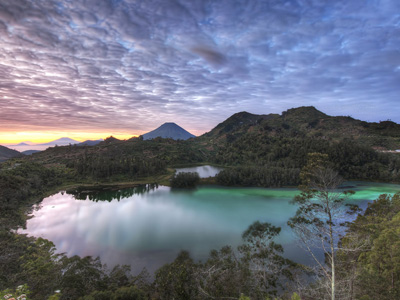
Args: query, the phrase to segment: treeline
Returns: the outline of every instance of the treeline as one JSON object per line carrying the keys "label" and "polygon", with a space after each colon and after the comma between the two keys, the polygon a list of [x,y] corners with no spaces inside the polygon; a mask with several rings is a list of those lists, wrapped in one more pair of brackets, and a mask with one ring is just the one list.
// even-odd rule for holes
{"label": "treeline", "polygon": [[69,173],[64,168],[50,167],[45,167],[40,164],[23,161],[11,161],[1,164],[0,175],[0,223],[1,229],[14,227],[18,225],[20,226],[24,224],[25,212],[35,199],[40,200],[40,197],[44,195],[50,189],[58,186],[64,181],[73,175]]}
{"label": "treeline", "polygon": [[[272,119],[268,124],[263,124],[269,120],[249,124],[239,125],[236,131],[224,132],[229,126],[224,129],[219,135],[213,136],[206,135],[189,141],[179,141],[159,138],[144,141],[137,138],[126,141],[106,141],[96,146],[86,146],[82,147],[72,146],[52,148],[24,159],[47,164],[62,164],[74,171],[78,180],[94,180],[98,181],[123,180],[130,180],[157,175],[165,174],[168,167],[185,164],[211,163],[234,168],[221,174],[221,184],[233,185],[276,186],[297,185],[295,174],[307,163],[307,154],[316,152],[327,154],[335,169],[346,179],[400,182],[400,155],[396,154],[378,152],[369,146],[364,146],[360,141],[363,137],[356,141],[344,138],[340,133],[325,136],[323,132],[313,132],[312,124],[307,123],[307,130],[280,121],[275,125],[271,122],[278,120]],[[257,174],[250,177],[255,181],[246,179],[249,168]]]}
{"label": "treeline", "polygon": [[[24,225],[24,211],[31,205],[31,201],[53,186],[56,186],[74,174],[64,173],[69,170],[52,168],[30,163],[16,164],[9,162],[8,166],[2,165],[1,178],[1,196],[0,265],[0,292],[10,288],[14,291],[17,286],[26,284],[30,291],[28,299],[190,299],[210,299],[227,296],[239,298],[242,293],[255,299],[270,295],[275,295],[284,288],[284,284],[288,281],[296,265],[283,257],[283,247],[273,242],[274,237],[279,233],[280,229],[266,223],[257,223],[243,234],[244,244],[237,250],[228,247],[212,252],[209,259],[202,263],[195,262],[187,252],[182,252],[174,262],[165,265],[155,272],[153,281],[145,270],[138,276],[132,276],[128,266],[118,266],[109,270],[97,259],[89,257],[68,257],[55,251],[54,245],[49,241],[17,234],[11,230]],[[275,266],[270,271],[266,266]]]}
{"label": "treeline", "polygon": [[187,141],[177,141],[170,139],[155,138],[157,139],[145,141],[138,139],[134,139],[126,141],[113,141],[95,146],[91,147],[59,147],[48,152],[48,155],[42,154],[35,157],[34,159],[45,161],[59,161],[65,164],[68,168],[72,168],[80,178],[86,178],[103,181],[106,181],[112,178],[124,178],[134,180],[140,178],[162,174],[166,174],[166,169],[172,165],[196,163],[203,162],[206,158],[206,154],[199,149],[196,145]]}
{"label": "treeline", "polygon": [[176,174],[175,173],[170,183],[172,188],[194,188],[200,181],[200,177],[198,173],[196,172],[180,172]]}
{"label": "treeline", "polygon": [[93,156],[81,155],[81,156],[67,163],[67,167],[75,169],[78,175],[82,177],[87,177],[100,180],[107,179],[120,175],[132,179],[136,179],[140,177],[146,177],[165,173],[166,169],[166,162],[158,158],[145,159],[137,157],[127,157],[99,155]]}
{"label": "treeline", "polygon": [[257,166],[241,166],[237,167],[226,168],[218,173],[216,177],[217,183],[221,185],[232,186],[245,186],[250,187],[252,186],[265,187],[297,186],[299,183],[299,177],[300,169],[296,168],[284,168],[264,166],[259,167]]}
{"label": "treeline", "polygon": [[[373,202],[368,204],[368,208],[353,221],[348,224],[346,234],[339,241],[338,250],[335,254],[336,260],[336,299],[381,300],[389,300],[400,299],[400,253],[399,249],[400,243],[400,193],[392,195],[382,194]],[[320,278],[306,285],[299,285],[297,290],[302,299],[308,300],[319,299],[331,299],[325,292],[329,286],[327,278]]]}
{"label": "treeline", "polygon": [[120,178],[132,180],[155,175],[165,174],[168,167],[181,164],[208,162],[231,167],[220,173],[218,180],[219,184],[243,186],[280,186],[297,185],[299,170],[306,164],[308,153],[316,152],[328,155],[334,169],[338,170],[341,175],[347,179],[400,182],[400,159],[399,155],[387,153],[380,153],[367,146],[362,146],[350,140],[325,140],[320,137],[308,137],[298,132],[292,136],[288,133],[268,136],[262,133],[250,133],[234,135],[213,148],[201,141],[176,141],[168,139],[159,139],[148,141],[135,140],[100,146],[82,148],[76,147],[61,147],[52,151],[59,154],[51,159],[55,161],[59,155],[59,161],[63,161],[67,167],[73,169],[79,178],[106,181]]}
{"label": "treeline", "polygon": [[342,287],[349,299],[356,299],[371,300],[376,299],[385,300],[400,299],[400,193],[391,196],[386,194],[382,195],[376,200],[369,204],[363,215],[359,215],[355,221],[350,224],[346,235],[341,241],[341,247],[343,250],[337,253],[340,269],[340,279]]}
{"label": "treeline", "polygon": [[371,148],[358,145],[349,140],[336,141],[326,141],[322,139],[289,137],[277,138],[272,137],[265,139],[265,135],[248,134],[237,137],[232,143],[221,145],[214,157],[213,163],[229,166],[235,166],[235,168],[227,169],[218,176],[220,184],[234,185],[280,186],[297,184],[296,175],[306,163],[308,153],[316,152],[327,154],[334,168],[344,177],[348,179],[367,180],[394,182],[400,182],[400,158],[397,154],[381,153],[377,152]]}
{"label": "treeline", "polygon": [[[69,170],[55,166],[44,167],[38,164],[15,162],[4,163],[0,172],[1,213],[0,242],[0,291],[8,287],[13,289],[22,284],[27,284],[31,292],[28,299],[47,299],[52,296],[67,299],[212,299],[224,298],[243,299],[260,299],[277,295],[283,299],[290,299],[294,292],[300,293],[301,299],[324,299],[328,296],[322,292],[326,282],[308,280],[306,285],[296,285],[300,278],[308,277],[311,268],[307,266],[299,266],[284,258],[282,246],[273,241],[279,233],[280,229],[266,223],[255,223],[243,234],[244,242],[237,250],[228,246],[211,252],[208,260],[201,263],[195,262],[188,253],[182,252],[174,262],[165,265],[155,272],[153,280],[145,271],[138,276],[132,276],[128,266],[118,266],[111,270],[107,270],[98,259],[73,257],[57,254],[51,242],[15,234],[9,230],[24,225],[24,212],[31,204],[32,200],[74,176]],[[383,195],[368,207],[364,214],[348,225],[347,233],[339,243],[341,250],[337,252],[338,292],[340,299],[400,299],[400,230],[400,193],[392,196]],[[60,290],[61,294],[54,295],[56,290]]]}
{"label": "treeline", "polygon": [[87,257],[81,258],[77,256],[69,257],[63,254],[57,254],[53,243],[40,238],[31,238],[2,231],[0,242],[0,254],[2,258],[0,262],[0,286],[2,291],[6,287],[15,287],[26,284],[30,292],[27,299],[51,299],[50,297],[61,296],[61,299],[78,299],[96,291],[108,291],[108,293],[103,293],[102,297],[90,297],[86,299],[114,299],[106,297],[110,294],[125,295],[115,299],[146,299],[135,297],[144,294],[134,286],[138,286],[137,280],[148,280],[147,275],[143,274],[133,277],[128,266],[117,266],[108,271],[98,258]]}

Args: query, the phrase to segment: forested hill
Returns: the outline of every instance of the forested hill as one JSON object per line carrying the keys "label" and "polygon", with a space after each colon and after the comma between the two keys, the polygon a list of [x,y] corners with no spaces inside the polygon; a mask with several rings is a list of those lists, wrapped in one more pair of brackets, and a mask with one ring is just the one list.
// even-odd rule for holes
{"label": "forested hill", "polygon": [[[203,136],[187,140],[156,138],[149,140],[134,138],[124,141],[110,137],[94,146],[80,146],[74,145],[55,147],[27,156],[8,160],[0,164],[0,286],[13,288],[26,282],[31,290],[30,299],[47,299],[56,290],[61,289],[63,299],[145,299],[144,295],[156,299],[204,299],[204,290],[215,298],[234,297],[244,292],[253,299],[261,298],[259,292],[266,285],[255,285],[255,278],[265,278],[273,289],[289,288],[292,264],[280,256],[281,246],[266,236],[271,243],[258,251],[251,240],[256,238],[258,245],[265,245],[259,242],[260,232],[266,232],[273,237],[279,228],[254,226],[242,236],[252,243],[239,246],[245,253],[242,260],[230,247],[212,251],[208,260],[200,264],[195,263],[186,252],[181,253],[174,262],[165,265],[156,272],[153,283],[149,282],[145,271],[133,278],[125,266],[117,266],[107,274],[99,259],[71,257],[56,253],[51,242],[18,235],[9,230],[24,226],[26,208],[51,192],[72,184],[94,184],[101,186],[103,182],[127,183],[138,182],[158,182],[159,178],[168,180],[172,173],[170,168],[182,164],[201,164],[212,163],[226,166],[215,180],[222,185],[276,187],[299,184],[299,172],[306,164],[308,154],[313,152],[326,153],[334,169],[347,179],[356,179],[400,182],[400,153],[388,153],[383,150],[400,149],[400,125],[391,122],[369,123],[346,117],[330,117],[310,106],[288,110],[282,114],[256,115],[243,112],[234,115]],[[398,194],[392,197],[383,195],[350,225],[348,233],[341,243],[352,252],[338,252],[338,282],[347,282],[351,287],[338,285],[355,299],[400,299],[399,272],[398,237],[400,202]],[[254,272],[253,261],[265,265],[265,251],[273,255],[272,265],[275,270],[271,278]],[[308,299],[323,299],[316,281],[309,291],[319,294]],[[286,277],[277,275],[277,265]],[[299,268],[294,272],[301,275]],[[267,256],[269,266],[272,260]],[[308,273],[310,269],[301,267]]]}
{"label": "forested hill", "polygon": [[3,161],[4,161],[10,158],[22,156],[24,155],[15,150],[7,148],[8,147],[2,146],[0,144],[0,162]]}
{"label": "forested hill", "polygon": [[300,168],[305,165],[307,154],[313,152],[327,153],[333,165],[346,179],[381,180],[398,181],[400,177],[400,154],[390,154],[383,151],[400,149],[400,125],[390,121],[386,121],[378,123],[370,123],[354,119],[350,117],[335,117],[329,116],[312,107],[300,107],[287,110],[281,114],[256,115],[245,112],[237,113],[218,125],[214,129],[195,140],[211,153],[213,162],[234,167],[221,172],[219,176],[219,183],[227,185],[247,185],[271,186],[294,185],[298,183],[298,176]]}
{"label": "forested hill", "polygon": [[312,107],[299,107],[277,114],[258,115],[242,112],[235,114],[204,135],[187,140],[176,140],[160,137],[149,140],[134,138],[123,141],[111,137],[95,146],[75,146],[53,147],[23,159],[50,166],[60,166],[76,173],[75,180],[134,180],[144,177],[167,174],[167,168],[185,164],[213,163],[228,167],[218,177],[218,183],[225,185],[266,186],[298,185],[300,169],[305,165],[308,153],[317,152],[328,154],[333,166],[343,176],[348,179],[376,180],[400,182],[400,153],[388,153],[384,151],[400,149],[400,125],[389,121],[370,123],[347,117],[335,117],[329,116]]}
{"label": "forested hill", "polygon": [[209,132],[204,134],[203,137],[208,138],[213,138],[226,137],[227,134],[237,133],[243,133],[247,132],[249,128],[252,128],[264,120],[279,118],[279,114],[257,115],[246,112],[240,112],[233,115],[223,122],[219,124],[213,129]]}
{"label": "forested hill", "polygon": [[[25,157],[13,159],[0,163],[0,278],[0,286],[13,288],[26,282],[31,291],[30,299],[46,299],[58,289],[62,291],[61,299],[151,299],[205,299],[204,292],[219,298],[233,298],[244,292],[253,299],[260,299],[262,289],[271,287],[271,296],[277,290],[291,292],[291,275],[309,273],[310,268],[291,269],[297,266],[280,256],[282,246],[270,240],[281,230],[267,223],[254,223],[243,235],[245,242],[236,253],[231,246],[212,251],[208,260],[196,264],[187,252],[182,252],[175,261],[157,270],[153,282],[149,282],[145,271],[135,277],[130,276],[126,266],[117,266],[107,274],[99,259],[71,257],[56,253],[51,242],[18,235],[9,230],[24,226],[26,208],[51,192],[71,184],[113,182],[157,182],[158,178],[168,178],[173,172],[167,169],[182,164],[195,164],[216,163],[226,167],[217,175],[217,183],[224,185],[257,186],[282,186],[299,184],[300,169],[306,165],[308,154],[313,152],[326,153],[333,167],[347,179],[358,179],[400,182],[400,154],[383,152],[382,150],[399,149],[399,125],[392,122],[368,123],[345,117],[330,117],[310,106],[289,110],[280,115],[256,115],[243,112],[234,115],[203,136],[187,140],[156,138],[149,140],[134,138],[124,141],[110,137],[94,146],[79,146],[75,145],[55,147]],[[348,234],[339,243],[352,252],[337,252],[337,282],[345,282],[352,286],[337,284],[339,290],[343,290],[355,299],[400,299],[399,272],[398,237],[400,202],[398,194],[392,197],[383,195],[349,226]],[[265,259],[273,267],[274,275],[254,273],[253,262],[265,266]],[[323,295],[318,281],[312,281],[308,299],[323,299]],[[256,278],[265,278],[268,282],[257,283]],[[301,287],[293,283],[293,288]],[[300,299],[294,295],[290,299]],[[250,299],[242,295],[241,299]]]}
{"label": "forested hill", "polygon": [[237,113],[218,125],[212,130],[201,137],[206,140],[208,139],[232,142],[237,138],[246,134],[254,135],[259,134],[266,138],[273,137],[303,137],[327,140],[328,141],[338,141],[346,139],[350,139],[359,144],[372,147],[382,150],[393,150],[400,149],[400,125],[390,121],[384,121],[377,123],[370,123],[363,121],[357,120],[347,116],[329,116],[317,110],[316,108],[309,106],[289,109],[281,114],[256,115],[245,112]]}

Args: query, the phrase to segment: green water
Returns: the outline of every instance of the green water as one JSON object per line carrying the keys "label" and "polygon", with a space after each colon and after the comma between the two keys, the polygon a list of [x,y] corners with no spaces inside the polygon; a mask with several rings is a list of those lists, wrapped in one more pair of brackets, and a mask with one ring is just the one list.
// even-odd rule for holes
{"label": "green water", "polygon": [[[211,249],[218,249],[225,245],[238,246],[241,242],[241,234],[249,225],[258,220],[282,227],[282,232],[277,241],[284,245],[286,256],[300,262],[305,262],[307,258],[296,245],[294,237],[286,224],[287,220],[295,214],[296,207],[289,203],[298,192],[296,189],[230,188],[211,186],[201,187],[195,190],[172,190],[164,186],[117,191],[111,196],[110,191],[94,195],[80,194],[78,198],[88,200],[79,200],[73,195],[61,192],[43,200],[39,208],[33,212],[33,217],[27,223],[27,229],[19,232],[35,236],[41,236],[54,242],[59,252],[64,252],[70,255],[84,255],[100,256],[102,260],[110,266],[117,264],[130,264],[136,273],[144,267],[153,271],[164,263],[172,261],[180,250],[188,250],[196,260],[206,259]],[[351,199],[365,209],[368,202],[375,199],[382,193],[394,193],[400,191],[400,185],[353,182],[347,184],[357,193]]]}

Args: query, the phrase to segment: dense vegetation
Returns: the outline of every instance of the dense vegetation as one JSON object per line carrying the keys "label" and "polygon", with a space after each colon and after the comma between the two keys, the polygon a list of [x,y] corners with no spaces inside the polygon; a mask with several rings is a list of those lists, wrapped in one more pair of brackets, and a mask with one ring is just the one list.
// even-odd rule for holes
{"label": "dense vegetation", "polygon": [[[267,187],[271,186],[275,187],[299,184],[299,171],[305,164],[308,153],[317,152],[327,154],[334,167],[344,178],[363,180],[400,181],[400,160],[398,154],[379,153],[370,148],[354,144],[347,140],[332,143],[310,139],[291,139],[287,138],[277,139],[269,146],[261,139],[250,139],[246,136],[233,143],[226,146],[216,157],[215,162],[224,165],[233,165],[234,167],[226,169],[218,175],[218,183],[226,185],[254,185]],[[263,149],[254,152],[250,149]],[[243,149],[242,145],[250,145]]]}
{"label": "dense vegetation", "polygon": [[121,141],[111,137],[96,146],[84,146],[80,147],[76,146],[56,147],[47,150],[25,158],[30,160],[40,162],[44,164],[62,164],[74,170],[80,179],[89,178],[96,180],[105,181],[115,177],[120,177],[133,180],[143,177],[165,173],[167,166],[182,164],[198,163],[204,161],[205,155],[192,144],[188,141],[176,141],[172,139],[166,139],[158,138],[151,140],[143,140],[140,138],[135,138],[125,141]]}
{"label": "dense vegetation", "polygon": [[299,180],[299,176],[300,168],[290,168],[288,169],[276,167],[262,166],[239,166],[235,167],[227,168],[218,173],[216,177],[218,184],[229,186],[249,186],[271,187],[294,186],[298,184]]}
{"label": "dense vegetation", "polygon": [[196,172],[179,172],[181,173],[174,174],[173,178],[171,180],[171,187],[174,188],[193,188],[197,186],[197,185],[200,181],[200,177],[198,173]]}
{"label": "dense vegetation", "polygon": [[238,113],[219,125],[210,132],[199,138],[212,151],[210,160],[220,165],[233,166],[220,174],[218,180],[220,184],[236,185],[281,186],[299,184],[299,171],[306,163],[308,153],[317,152],[327,154],[335,169],[344,177],[348,179],[389,181],[400,181],[400,154],[384,152],[383,150],[400,148],[400,125],[387,121],[379,123],[366,123],[346,117],[331,117],[324,114],[311,107],[304,107],[286,111],[281,115],[254,115],[246,113]]}
{"label": "dense vegetation", "polygon": [[[239,299],[240,295],[246,295],[240,299],[262,299],[266,296],[280,295],[280,299],[327,299],[326,289],[326,279],[321,278],[306,284],[311,271],[308,267],[299,266],[284,258],[282,246],[274,242],[274,238],[279,234],[280,229],[269,224],[256,222],[243,235],[243,244],[235,250],[228,246],[211,252],[208,260],[202,263],[195,262],[187,252],[180,253],[174,261],[161,267],[152,277],[145,270],[137,276],[131,276],[129,266],[117,266],[109,270],[97,259],[89,257],[69,257],[55,253],[54,245],[48,241],[13,234],[9,231],[1,230],[0,247],[0,286],[14,288],[25,283],[30,290],[29,299],[59,299],[121,299]],[[400,272],[398,244],[400,243],[399,236],[400,193],[393,196],[383,195],[368,207],[365,213],[349,224],[348,232],[341,241],[341,249],[336,253],[338,274],[337,275],[338,299],[397,299],[400,294],[399,278]],[[302,298],[294,298],[294,290]],[[62,292],[54,294],[58,289]]]}
{"label": "dense vegetation", "polygon": [[[306,166],[308,153],[317,152],[327,155],[332,167],[347,179],[377,180],[391,182],[400,182],[400,154],[382,151],[400,149],[400,125],[387,121],[376,123],[361,122],[348,117],[330,117],[312,108],[300,108],[287,111],[281,115],[253,115],[246,113],[236,114],[203,136],[189,141],[178,141],[158,138],[146,141],[136,138],[125,141],[110,138],[95,146],[78,146],[55,147],[28,157],[11,160],[0,164],[0,291],[26,284],[31,292],[29,299],[58,299],[165,299],[249,299],[261,299],[279,294],[284,299],[300,299],[291,293],[295,291],[304,299],[326,299],[327,277],[310,280],[311,269],[306,266],[299,266],[283,258],[282,247],[273,241],[281,229],[265,223],[256,223],[243,234],[243,245],[236,250],[228,246],[211,252],[209,259],[202,263],[194,262],[188,253],[182,252],[175,261],[162,267],[152,276],[143,271],[139,276],[132,276],[127,266],[118,266],[108,271],[98,259],[73,257],[57,254],[51,242],[14,234],[11,230],[24,225],[26,212],[33,203],[52,191],[69,184],[86,183],[94,184],[111,182],[148,180],[172,174],[171,168],[182,164],[215,163],[227,167],[217,177],[218,184],[242,186],[283,186],[300,184],[300,172]],[[366,212],[349,225],[347,233],[341,240],[335,253],[337,270],[339,299],[400,299],[400,277],[399,234],[400,195],[382,195],[377,201],[370,205]],[[171,184],[182,187],[195,178],[180,178],[177,174]],[[85,190],[71,189],[81,199],[86,199]],[[93,201],[103,200],[93,195]],[[61,289],[61,294],[54,293]]]}
{"label": "dense vegetation", "polygon": [[[49,241],[16,234],[9,230],[25,224],[21,212],[35,199],[48,189],[59,184],[61,179],[67,179],[70,175],[65,170],[52,167],[45,168],[33,163],[9,163],[3,170],[1,214],[0,247],[0,290],[26,284],[30,292],[28,295],[29,299],[107,299],[208,299],[225,296],[239,297],[241,293],[257,298],[263,295],[275,295],[291,277],[295,264],[282,257],[283,247],[273,242],[274,238],[281,230],[269,224],[256,223],[243,234],[244,244],[235,251],[228,246],[218,251],[212,251],[209,260],[202,263],[195,263],[187,252],[181,252],[175,261],[160,268],[154,275],[153,280],[145,270],[137,276],[131,276],[129,266],[117,266],[110,270],[97,259],[89,257],[80,258],[76,256],[70,257],[55,252],[54,245]],[[77,194],[85,198],[85,193],[77,189]],[[270,272],[264,267],[268,265],[274,267]],[[12,291],[4,291],[4,295]],[[134,192],[133,188],[128,194]],[[121,197],[127,196],[121,193]]]}
{"label": "dense vegetation", "polygon": [[228,167],[218,178],[219,184],[227,185],[258,186],[282,186],[295,185],[299,183],[298,175],[300,170],[306,163],[308,153],[317,152],[327,154],[334,167],[344,178],[351,179],[396,182],[400,181],[400,154],[383,152],[400,148],[400,125],[387,121],[376,123],[363,122],[347,117],[330,117],[310,106],[289,110],[281,115],[253,115],[245,112],[236,114],[217,126],[211,131],[198,138],[185,141],[157,138],[150,140],[135,137],[124,142],[111,137],[95,146],[76,146],[54,147],[23,159],[49,166],[57,165],[71,170],[77,182],[92,181],[101,182],[126,180],[133,181],[148,177],[168,174],[168,167],[191,164],[212,163]]}
{"label": "dense vegetation", "polygon": [[23,155],[19,152],[0,145],[0,162],[1,162],[14,157],[22,157]]}
{"label": "dense vegetation", "polygon": [[76,256],[68,257],[62,254],[56,254],[53,244],[47,240],[30,238],[9,233],[2,233],[0,245],[0,255],[6,258],[1,260],[0,283],[2,287],[15,287],[24,283],[29,287],[30,292],[29,299],[46,299],[54,294],[57,289],[61,291],[59,299],[210,299],[226,297],[239,298],[242,293],[255,299],[259,299],[277,294],[282,288],[289,289],[285,284],[291,279],[296,268],[295,264],[281,256],[283,251],[282,246],[273,242],[273,238],[279,233],[280,229],[265,223],[256,223],[243,234],[244,244],[235,250],[227,246],[218,251],[213,249],[208,260],[203,263],[195,263],[186,251],[181,252],[173,262],[165,265],[155,272],[154,279],[144,270],[138,276],[131,276],[129,266],[117,266],[109,270],[97,259],[89,257],[80,258]]}
{"label": "dense vegetation", "polygon": [[32,201],[38,200],[53,188],[58,187],[64,182],[71,180],[73,175],[66,169],[57,167],[45,168],[41,164],[23,161],[11,162],[1,164],[0,175],[0,229],[11,228],[24,224],[26,209],[32,205]]}
{"label": "dense vegetation", "polygon": [[[343,250],[338,252],[337,255],[342,271],[340,275],[343,286],[352,299],[361,299],[366,300],[379,299],[383,300],[396,299],[400,299],[400,193],[391,196],[384,194],[372,203],[370,203],[364,214],[359,216],[355,221],[350,224],[347,234],[341,241]],[[345,251],[350,248],[353,251]]]}

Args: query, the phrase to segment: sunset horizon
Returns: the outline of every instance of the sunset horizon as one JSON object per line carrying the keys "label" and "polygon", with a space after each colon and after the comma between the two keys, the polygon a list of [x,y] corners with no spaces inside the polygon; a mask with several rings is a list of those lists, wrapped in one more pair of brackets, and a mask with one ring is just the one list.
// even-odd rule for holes
{"label": "sunset horizon", "polygon": [[79,140],[105,138],[110,135],[123,139],[142,134],[156,128],[165,122],[174,122],[197,136],[205,133],[237,112],[245,111],[255,114],[279,114],[291,108],[311,105],[331,116],[349,116],[363,121],[376,122],[389,119],[399,124],[398,96],[400,92],[400,46],[398,15],[400,2],[391,0],[383,2],[335,1],[310,2],[304,1],[250,1],[246,2],[202,1],[133,1],[89,0],[81,2],[61,1],[3,0],[0,12],[0,72],[0,144],[7,144],[27,141],[44,142],[66,136]]}
{"label": "sunset horizon", "polygon": [[[26,142],[30,142],[36,144],[46,143],[62,138],[67,137],[75,140],[81,142],[88,140],[94,140],[105,139],[112,136],[113,137],[122,140],[131,139],[129,138],[137,137],[152,130],[157,129],[155,127],[145,131],[138,132],[136,133],[132,133],[129,131],[124,132],[119,130],[99,132],[99,131],[86,132],[76,131],[58,131],[60,132],[52,131],[48,132],[38,131],[30,131],[0,132],[0,145],[8,146]],[[193,130],[187,129],[188,131],[197,136],[199,136],[205,133],[197,130]],[[160,123],[159,126],[160,126],[164,123]],[[174,122],[175,123],[179,124],[180,123]]]}
{"label": "sunset horizon", "polygon": [[[177,124],[196,136],[199,136],[212,130],[216,126],[226,120],[222,118],[205,131],[202,131],[194,129],[190,129],[190,123],[187,128],[180,123],[172,120],[164,122],[158,122],[154,128],[150,128],[147,130],[134,133],[130,130],[123,131],[118,129],[114,131],[110,130],[106,131],[100,131],[95,128],[91,131],[57,131],[53,130],[48,132],[39,130],[35,131],[12,131],[8,130],[5,132],[0,131],[0,145],[8,146],[26,142],[30,142],[36,144],[48,143],[61,138],[66,137],[73,139],[79,142],[83,142],[87,140],[94,140],[105,139],[112,136],[113,137],[121,140],[125,140],[142,135],[150,131],[155,129],[165,123],[172,122]],[[383,121],[392,121],[399,124],[400,122],[384,117],[371,120],[364,120],[355,118],[347,113],[347,115],[343,114],[337,116],[347,116],[362,121],[376,123]],[[262,115],[268,114],[271,112],[260,112],[258,113],[252,113]],[[330,116],[335,116],[323,110],[320,111]],[[287,110],[281,112],[277,112],[277,114],[281,114]],[[291,107],[290,109],[296,107]],[[229,115],[226,119],[230,117]]]}

